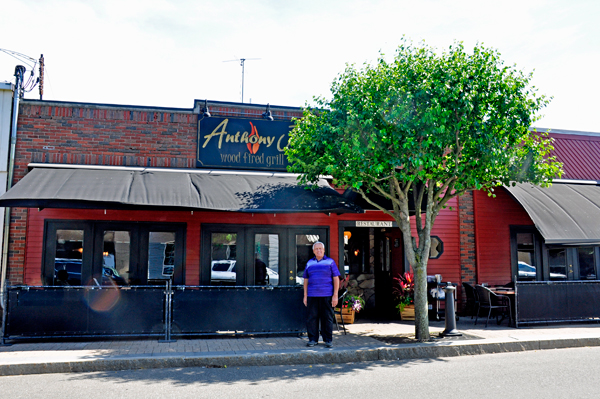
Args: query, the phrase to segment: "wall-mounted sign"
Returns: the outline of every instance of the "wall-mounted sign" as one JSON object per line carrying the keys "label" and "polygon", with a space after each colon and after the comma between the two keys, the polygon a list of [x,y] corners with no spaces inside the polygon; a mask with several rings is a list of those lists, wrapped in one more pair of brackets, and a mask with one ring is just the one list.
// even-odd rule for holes
{"label": "wall-mounted sign", "polygon": [[197,167],[233,168],[238,169],[266,169],[276,171],[285,171],[288,164],[284,149],[288,142],[289,136],[293,123],[289,121],[269,121],[261,119],[256,120],[211,117],[200,119],[198,126],[198,142]]}
{"label": "wall-mounted sign", "polygon": [[394,225],[395,223],[391,221],[356,221],[356,227],[395,227]]}

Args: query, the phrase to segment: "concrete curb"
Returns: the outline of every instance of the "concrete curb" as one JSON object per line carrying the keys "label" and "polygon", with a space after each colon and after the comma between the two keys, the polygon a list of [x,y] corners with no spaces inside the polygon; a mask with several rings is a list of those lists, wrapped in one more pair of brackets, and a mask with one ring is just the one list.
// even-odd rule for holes
{"label": "concrete curb", "polygon": [[480,340],[439,343],[410,344],[371,348],[360,347],[339,349],[278,351],[254,353],[197,355],[182,353],[178,354],[126,356],[80,360],[0,365],[0,376],[9,376],[54,373],[91,372],[161,368],[265,366],[307,364],[341,363],[435,358],[552,349],[600,346],[600,338],[561,338],[555,339],[506,342],[490,340],[484,343]]}

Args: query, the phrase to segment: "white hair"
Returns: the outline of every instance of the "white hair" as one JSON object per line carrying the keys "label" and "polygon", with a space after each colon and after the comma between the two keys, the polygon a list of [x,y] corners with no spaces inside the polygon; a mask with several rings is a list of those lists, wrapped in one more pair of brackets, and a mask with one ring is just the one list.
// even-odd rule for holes
{"label": "white hair", "polygon": [[319,244],[323,246],[323,249],[325,249],[325,246],[323,242],[318,241],[314,243],[312,247],[312,248],[314,252],[315,246]]}

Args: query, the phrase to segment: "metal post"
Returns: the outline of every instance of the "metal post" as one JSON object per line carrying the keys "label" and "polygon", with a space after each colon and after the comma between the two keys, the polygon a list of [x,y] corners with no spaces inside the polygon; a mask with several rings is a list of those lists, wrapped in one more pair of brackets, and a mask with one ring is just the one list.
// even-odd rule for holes
{"label": "metal post", "polygon": [[5,335],[6,337],[6,321],[8,310],[8,294],[6,285],[6,281],[4,281],[4,286],[0,294],[0,298],[2,302],[2,321],[0,333],[1,333],[0,340],[0,346],[11,346],[8,344],[6,344]]}
{"label": "metal post", "polygon": [[165,338],[157,342],[164,343],[177,342],[171,338],[172,320],[172,283],[170,279],[166,281],[164,318],[165,320]]}
{"label": "metal post", "polygon": [[449,281],[444,289],[445,293],[445,330],[439,336],[463,336],[456,328],[456,323],[454,301],[454,292],[456,289]]}

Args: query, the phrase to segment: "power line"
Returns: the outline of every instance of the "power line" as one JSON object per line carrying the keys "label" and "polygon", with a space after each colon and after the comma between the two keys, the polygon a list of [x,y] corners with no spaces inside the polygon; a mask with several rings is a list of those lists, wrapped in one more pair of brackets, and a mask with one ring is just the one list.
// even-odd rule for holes
{"label": "power line", "polygon": [[[42,99],[43,95],[44,62],[43,53],[40,58],[39,61],[33,58],[24,54],[10,50],[0,48],[0,52],[3,52],[16,59],[21,63],[26,64],[30,70],[30,75],[26,82],[22,82],[21,87],[16,89],[19,91],[19,94],[22,98],[24,93],[30,92],[39,84],[40,96],[40,100]],[[35,77],[35,70],[38,63],[39,62],[39,75],[37,79]]]}

